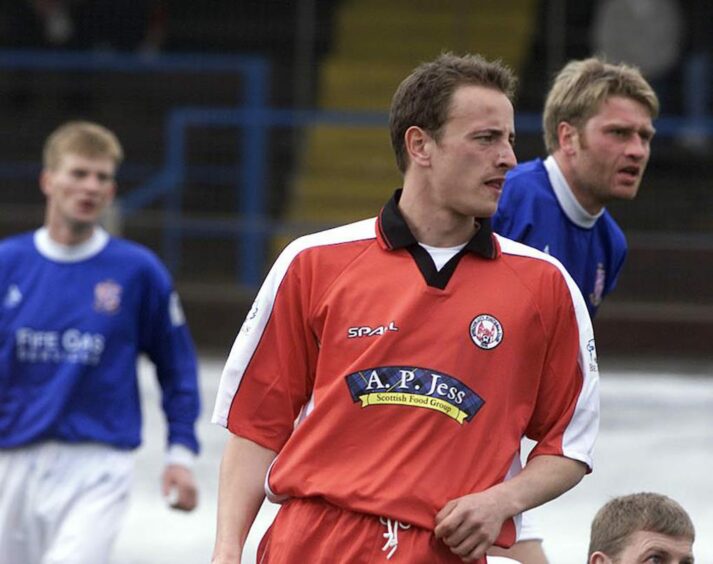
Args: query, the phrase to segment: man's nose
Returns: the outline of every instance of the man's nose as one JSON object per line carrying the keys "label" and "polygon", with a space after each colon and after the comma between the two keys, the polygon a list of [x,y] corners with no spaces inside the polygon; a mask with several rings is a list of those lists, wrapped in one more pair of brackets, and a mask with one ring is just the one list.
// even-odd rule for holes
{"label": "man's nose", "polygon": [[97,191],[101,190],[104,184],[103,180],[97,175],[92,174],[88,174],[83,180],[82,184],[85,189],[92,191]]}
{"label": "man's nose", "polygon": [[498,155],[498,166],[505,168],[508,170],[516,166],[517,160],[513,147],[510,143],[506,143],[501,150]]}
{"label": "man's nose", "polygon": [[638,160],[644,159],[648,155],[650,148],[649,142],[638,135],[632,135],[627,146],[627,155]]}

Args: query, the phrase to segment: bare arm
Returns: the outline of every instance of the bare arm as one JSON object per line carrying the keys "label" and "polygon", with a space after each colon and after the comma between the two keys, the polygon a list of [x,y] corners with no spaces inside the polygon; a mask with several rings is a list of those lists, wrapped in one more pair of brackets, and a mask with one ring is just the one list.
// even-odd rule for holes
{"label": "bare arm", "polygon": [[436,516],[435,536],[442,539],[452,552],[467,562],[481,558],[496,539],[505,520],[524,511],[540,505],[557,497],[571,488],[581,480],[586,471],[585,465],[579,461],[559,456],[541,455],[530,460],[521,473],[511,479],[478,493],[468,495],[452,500],[446,504]]}
{"label": "bare arm", "polygon": [[231,434],[225,448],[220,468],[217,531],[212,564],[239,564],[242,556],[243,545],[264,498],[264,481],[268,468],[275,457],[276,453],[249,440]]}

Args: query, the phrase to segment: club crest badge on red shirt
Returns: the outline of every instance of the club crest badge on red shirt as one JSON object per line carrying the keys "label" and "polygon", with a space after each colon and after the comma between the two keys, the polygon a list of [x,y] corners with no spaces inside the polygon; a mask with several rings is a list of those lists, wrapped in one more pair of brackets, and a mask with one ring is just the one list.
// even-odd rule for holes
{"label": "club crest badge on red shirt", "polygon": [[473,342],[480,348],[486,350],[490,350],[498,346],[501,342],[503,338],[503,331],[501,323],[493,316],[486,314],[482,314],[473,319],[470,325],[470,336]]}

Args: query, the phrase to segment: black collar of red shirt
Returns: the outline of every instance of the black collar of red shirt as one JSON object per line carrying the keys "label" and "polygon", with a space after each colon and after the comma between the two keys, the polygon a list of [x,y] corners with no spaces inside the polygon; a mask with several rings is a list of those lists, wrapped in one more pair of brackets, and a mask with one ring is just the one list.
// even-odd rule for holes
{"label": "black collar of red shirt", "polygon": [[[419,244],[410,230],[398,207],[398,203],[403,189],[397,189],[392,197],[382,209],[379,217],[378,228],[384,242],[389,250],[408,248]],[[490,218],[474,220],[480,227],[464,247],[464,251],[469,251],[490,259],[495,258],[496,250],[493,240],[493,235]]]}

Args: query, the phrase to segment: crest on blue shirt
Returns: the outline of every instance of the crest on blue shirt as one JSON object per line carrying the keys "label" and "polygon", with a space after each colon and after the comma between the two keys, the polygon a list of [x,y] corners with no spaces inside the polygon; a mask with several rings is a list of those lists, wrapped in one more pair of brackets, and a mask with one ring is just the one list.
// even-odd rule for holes
{"label": "crest on blue shirt", "polygon": [[102,313],[113,314],[118,312],[121,302],[122,287],[116,282],[108,278],[107,280],[97,283],[94,289],[94,310]]}

